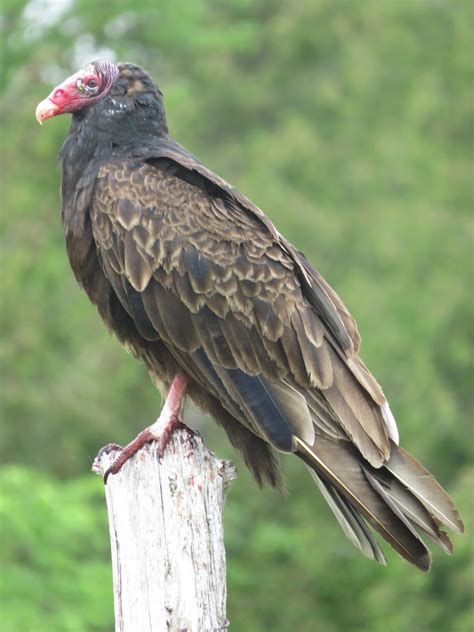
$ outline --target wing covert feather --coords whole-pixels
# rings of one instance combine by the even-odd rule
[[[379,466],[390,452],[382,417],[367,385],[379,394],[361,368],[362,379],[348,365],[349,361],[359,370],[357,362],[347,356],[348,345],[341,347],[333,332],[350,317],[343,306],[335,310],[339,324],[324,321],[307,292],[308,278],[319,278],[300,255],[290,252],[290,247],[262,217],[246,213],[238,206],[153,165],[126,162],[103,166],[99,172],[92,214],[94,233],[106,269],[124,278],[130,288],[118,288],[118,295],[131,317],[142,316],[139,329],[150,337],[149,323],[165,343],[185,354],[191,354],[202,348],[211,363],[226,370],[238,370],[274,383],[284,380],[290,388],[322,390],[332,412],[321,421],[321,430],[339,424],[372,465]],[[321,282],[325,300],[336,300]],[[336,437],[341,432],[334,428],[329,433]],[[301,266],[305,269],[306,281],[301,278]],[[302,432],[302,423],[296,422],[297,432]],[[313,431],[309,428],[302,433],[309,437]],[[354,328],[352,346],[357,346]],[[317,413],[312,420],[318,424]]]

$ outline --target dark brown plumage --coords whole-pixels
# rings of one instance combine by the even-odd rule
[[[109,327],[134,354],[141,359],[164,392],[179,373],[188,377],[188,395],[223,427],[260,484],[267,482],[280,488],[281,479],[273,449],[296,453],[306,464],[349,539],[366,555],[384,563],[384,556],[366,524],[366,520],[405,558],[423,570],[429,569],[431,557],[414,528],[422,531],[450,553],[453,548],[442,526],[462,531],[464,526],[447,494],[429,473],[397,445],[398,431],[382,390],[358,356],[360,340],[356,324],[336,293],[256,206],[180,146],[169,136],[160,92],[141,67],[97,61],[64,82],[37,108],[39,121],[64,111],[73,112],[71,130],[60,154],[63,166],[63,219],[69,258],[75,275]]]

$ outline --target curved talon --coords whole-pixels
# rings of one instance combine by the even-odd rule
[[[120,451],[121,453],[114,461],[110,467],[106,470],[103,476],[103,481],[105,486],[107,484],[107,480],[110,474],[114,473],[114,467],[119,459],[124,450],[124,448],[118,444],[110,443],[103,447],[99,452],[96,458],[99,459],[104,455],[107,455],[115,451]]]
[[[107,480],[109,476],[112,472],[112,467],[109,467],[106,471],[103,476],[103,481],[105,486],[107,484]]]
[[[123,465],[129,458],[127,455],[123,456],[126,449],[122,448],[122,452],[120,454],[107,469],[104,474],[103,479],[104,485],[107,485],[107,480],[110,474],[115,474],[119,472]]]

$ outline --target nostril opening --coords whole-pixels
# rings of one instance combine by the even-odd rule
[[[63,95],[64,94],[64,90],[62,89],[57,89],[54,93],[54,97],[59,97]]]

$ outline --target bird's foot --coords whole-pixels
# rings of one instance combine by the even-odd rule
[[[126,462],[135,454],[147,443],[154,441],[159,442],[159,457],[162,458],[174,430],[179,428],[184,429],[189,433],[193,433],[180,419],[183,410],[184,396],[187,380],[186,376],[180,374],[175,377],[160,415],[156,422],[138,434],[136,438],[123,448],[114,444],[110,444],[101,450],[102,454],[105,450],[107,453],[119,448],[121,452],[104,474],[104,483],[106,483],[109,475],[118,473]]]
[[[176,415],[172,415],[164,424],[161,417],[151,426],[139,433],[135,439],[123,448],[114,444],[110,444],[101,450],[101,454],[115,450],[120,449],[121,452],[112,464],[106,471],[104,475],[104,482],[106,485],[109,475],[118,473],[126,462],[146,444],[156,440],[159,444],[158,452],[159,458],[163,458],[166,449],[170,441],[173,432],[178,429],[185,430],[192,440],[196,433],[182,422]]]

